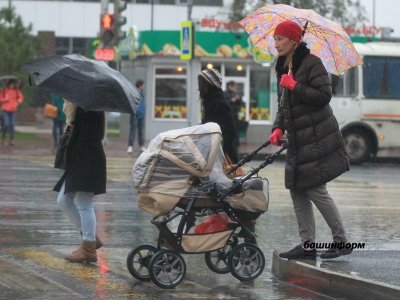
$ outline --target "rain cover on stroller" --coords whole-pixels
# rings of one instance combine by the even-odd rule
[[[215,206],[216,202],[207,192],[207,188],[216,183],[217,188],[220,193],[227,191],[232,187],[233,181],[224,174],[223,169],[224,156],[221,145],[221,131],[219,125],[215,123],[206,124],[169,131],[158,134],[150,143],[147,149],[138,158],[133,169],[133,186],[138,193],[138,207],[155,215],[165,214],[173,209],[179,202],[192,198],[199,199],[195,205],[207,208]],[[260,178],[251,178],[243,183],[243,191],[238,194],[232,194],[225,199],[233,208],[250,212],[263,213],[268,209],[268,181]]]

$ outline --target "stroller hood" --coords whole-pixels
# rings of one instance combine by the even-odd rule
[[[180,202],[184,203],[188,199],[196,198],[195,207],[213,207],[217,205],[215,199],[211,199],[207,189],[215,184],[220,192],[229,190],[233,186],[233,181],[225,175],[223,166],[224,162],[224,156],[221,143],[221,129],[215,122],[202,125],[164,132],[159,134],[151,141],[147,150],[138,157],[133,169],[133,187],[138,193],[138,207],[155,215],[159,215],[170,211]],[[268,182],[259,178],[251,178],[243,185],[244,193],[232,194],[223,200],[230,203],[233,208],[252,212],[262,213],[266,211],[268,206]]]
[[[147,149],[138,158],[133,169],[133,187],[139,191],[148,190],[152,186],[176,180],[184,177],[186,181],[189,174],[198,177],[204,177],[209,175],[213,167],[221,145],[221,130],[218,124],[214,123],[207,123],[207,124],[169,131],[158,134],[150,143]]]

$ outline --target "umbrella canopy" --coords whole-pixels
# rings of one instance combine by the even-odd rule
[[[338,24],[328,19],[321,16],[312,10],[306,9],[299,9],[283,4],[276,4],[263,7],[250,14],[239,22],[244,28],[249,35],[254,47],[257,47],[266,52],[276,56],[275,41],[273,36],[276,26],[281,22],[287,20],[293,21],[305,29],[303,40],[310,49],[311,53],[321,58],[324,65],[328,72],[337,75],[341,74],[352,67],[362,64],[362,60],[355,48],[350,38],[343,28]]]
[[[13,75],[3,75],[5,76],[0,76],[0,81],[15,80],[16,80],[19,78]]]
[[[25,65],[23,68],[29,72],[36,85],[36,86],[49,89],[54,91],[62,97],[73,102],[80,107],[86,110],[97,111],[113,111],[130,113],[135,111],[142,98],[139,92],[129,81],[126,77],[119,72],[111,68],[105,62],[93,60],[77,54],[70,54],[72,55],[56,56],[35,60]]]

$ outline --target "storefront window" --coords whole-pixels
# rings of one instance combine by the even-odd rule
[[[157,68],[156,71],[156,75],[185,75],[186,73],[186,68],[182,66],[178,66],[174,68]]]
[[[271,121],[270,110],[270,67],[255,66],[251,66],[250,75],[250,104],[249,119],[252,121]]]
[[[234,64],[226,64],[225,67],[225,76],[228,77],[245,77],[246,75],[246,64],[236,63]]]
[[[219,71],[221,74],[221,64],[213,63],[215,62],[205,62],[207,63],[202,63],[201,70],[210,69],[215,69]]]
[[[183,67],[176,67],[174,68],[157,68],[155,73],[155,106],[154,117],[158,119],[187,119],[186,93],[187,82],[186,79],[186,69]]]

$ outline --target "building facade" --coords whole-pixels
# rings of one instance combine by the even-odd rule
[[[161,130],[173,129],[199,124],[201,108],[197,87],[197,75],[204,68],[213,67],[219,70],[223,76],[223,89],[228,81],[235,81],[245,103],[245,107],[240,113],[240,119],[249,122],[248,130],[243,137],[249,142],[260,142],[259,133],[265,138],[272,121],[270,117],[274,115],[274,100],[270,99],[274,88],[270,80],[271,57],[264,57],[258,50],[251,47],[245,33],[240,30],[240,25],[229,23],[229,7],[232,1],[206,0],[194,0],[190,16],[195,25],[196,36],[195,57],[192,61],[186,62],[180,60],[179,30],[181,22],[186,20],[188,16],[187,0],[134,0],[128,2],[127,8],[122,14],[128,19],[122,30],[129,31],[135,27],[134,55],[124,57],[121,64],[121,71],[133,82],[140,78],[146,81],[146,99],[147,109],[145,134],[148,141]],[[89,57],[93,54],[100,28],[101,1],[68,1],[12,0],[12,4],[26,25],[31,24],[33,35],[43,34],[48,37],[54,36],[55,54],[79,53]],[[122,135],[126,135],[127,117],[123,116],[121,125]],[[0,7],[9,5],[9,0],[0,0]],[[109,1],[108,12],[113,13],[113,1]]]

